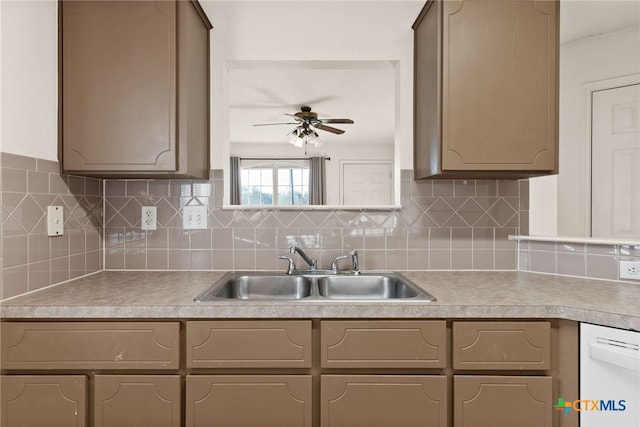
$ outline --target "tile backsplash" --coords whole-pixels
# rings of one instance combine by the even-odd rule
[[[558,240],[556,241],[530,239],[519,241],[518,253],[519,261],[519,270],[535,272],[610,280],[619,280],[619,260],[640,261],[640,245],[589,243]]]
[[[517,268],[518,254],[516,242],[508,240],[508,235],[526,233],[528,220],[528,181],[474,180],[448,180],[414,181],[410,170],[401,171],[401,208],[390,210],[341,209],[324,211],[290,209],[222,210],[222,198],[224,187],[221,170],[212,171],[212,180],[107,180],[61,175],[57,162],[3,153],[1,163],[2,248],[0,254],[2,299],[103,269],[194,270],[225,270],[234,269],[281,270],[287,263],[278,259],[278,255],[286,255],[291,244],[301,247],[323,267],[328,267],[336,256],[345,254],[351,249],[358,249],[362,269],[422,270],[439,269],[513,270]],[[204,230],[183,230],[181,209],[193,196],[208,207],[208,228]],[[49,204],[64,206],[65,235],[49,238],[46,233],[46,208]],[[141,231],[141,206],[157,206],[158,230]]]
[[[362,269],[424,270],[497,269],[527,271],[617,280],[619,259],[640,260],[640,247],[541,241],[511,241],[508,236],[528,233],[528,181],[476,180],[436,180],[414,181],[410,169],[401,172],[401,208],[386,210],[356,209],[310,210],[290,209],[236,210],[222,208],[223,183],[221,170],[211,171],[212,180],[99,179],[60,175],[58,162],[1,153],[0,230],[0,298],[7,298],[104,269],[111,270],[281,270],[287,263],[278,259],[278,255],[288,255],[288,248],[293,245],[301,247],[324,268],[336,257],[357,248]],[[208,228],[204,230],[182,230],[182,209],[193,197],[208,207]],[[65,232],[64,236],[50,237],[46,235],[46,206],[63,205]],[[158,230],[142,232],[141,228],[141,206],[157,206]],[[297,266],[304,262],[296,257]]]
[[[359,250],[362,269],[422,270],[427,269],[516,269],[516,243],[507,239],[508,235],[518,233],[522,214],[520,200],[528,191],[528,181],[467,180],[413,181],[411,171],[403,171],[401,183],[402,209],[384,211],[343,209],[326,211],[294,210],[222,210],[223,181],[221,171],[212,171],[213,180],[207,181],[181,180],[107,180],[105,184],[105,269],[207,270],[212,269],[264,269],[269,270],[284,269],[287,263],[278,260],[278,255],[287,255],[290,245],[300,246],[323,267],[328,267],[333,259],[351,249]],[[208,226],[207,230],[182,230],[181,208],[194,196],[209,208]],[[140,231],[140,209],[145,205],[158,206],[158,229],[154,231]],[[296,265],[304,265],[298,258]]]
[[[60,175],[58,162],[2,153],[0,161],[1,169],[1,202],[2,236],[0,298],[6,298],[61,282],[103,269],[103,254],[102,227],[103,197],[101,180],[88,178]],[[49,205],[63,206],[64,212],[64,235],[53,237],[47,236],[46,211]]]

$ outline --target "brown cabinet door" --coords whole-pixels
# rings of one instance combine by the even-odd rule
[[[193,375],[186,378],[186,398],[185,413],[186,427],[312,427],[312,379],[310,375],[244,375],[240,376],[228,375],[213,376]]]
[[[558,49],[559,1],[435,0],[427,3],[414,25],[414,92],[414,177],[446,176],[472,178],[519,177],[555,172],[558,160]]]
[[[546,370],[551,368],[550,322],[478,322],[453,322],[453,340],[452,349],[454,369],[472,369],[476,370],[491,369],[534,370]]]
[[[0,427],[86,427],[86,376],[32,376],[2,376],[0,380],[1,397],[0,420]]]
[[[356,426],[379,427],[401,426],[406,427],[440,427],[447,426],[447,380],[445,376],[429,376],[347,375],[322,375],[321,380],[321,427],[352,427]]]
[[[3,339],[0,343],[0,357],[3,369],[169,369],[177,369],[179,365],[179,322],[7,322],[0,325]]]
[[[557,133],[558,23],[557,15],[558,1],[532,1],[459,0],[443,2],[443,71],[442,94],[443,99],[442,140],[443,170],[552,170],[556,168]]]
[[[129,427],[142,426],[165,427],[181,427],[181,380],[179,375],[167,376],[151,376],[133,375],[129,376],[115,375],[96,375],[94,386],[94,427]]]
[[[517,377],[491,376],[454,376],[454,427],[551,427],[554,410],[552,399],[552,377],[533,377],[529,376]]]
[[[62,2],[61,104],[62,108],[62,163],[64,172],[85,175],[124,177],[150,176],[157,177],[185,176],[209,178],[209,32],[211,25],[197,1],[102,1],[72,0]]]
[[[63,142],[63,161],[65,171],[176,171],[176,3],[168,1],[65,1],[62,8]]]
[[[311,348],[311,320],[296,320],[284,321],[266,320],[264,321],[191,321],[187,323],[186,338],[187,368],[310,368],[312,363]]]
[[[326,368],[444,368],[446,364],[446,321],[398,321],[394,320],[380,321],[338,321],[321,321],[321,367]]]

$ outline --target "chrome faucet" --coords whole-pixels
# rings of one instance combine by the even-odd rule
[[[338,272],[338,262],[341,260],[346,259],[349,257],[346,255],[342,256],[337,256],[333,261],[331,265],[331,269],[334,274],[337,274]]]
[[[294,273],[296,269],[294,261],[291,257],[285,256],[280,256],[277,258],[287,260],[289,264],[287,269],[286,274],[290,275]]]
[[[309,266],[311,270],[316,270],[317,268],[317,260],[309,258],[305,252],[301,249],[295,246],[291,246],[290,249],[290,254],[294,254],[297,253]]]
[[[352,273],[356,275],[360,274],[358,259],[358,254],[357,250],[353,249],[349,251],[352,261]]]

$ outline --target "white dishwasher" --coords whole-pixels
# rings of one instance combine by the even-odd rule
[[[580,332],[580,402],[572,409],[580,411],[580,427],[640,427],[640,332],[632,331],[581,323]]]

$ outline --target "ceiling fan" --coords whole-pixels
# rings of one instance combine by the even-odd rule
[[[294,114],[289,114],[285,113],[285,115],[293,118],[294,122],[277,123],[254,124],[253,126],[291,125],[298,125],[289,133],[295,133],[302,132],[303,135],[308,135],[313,132],[313,128],[336,134],[342,134],[346,131],[330,126],[325,125],[328,124],[352,124],[355,122],[350,119],[319,119],[317,113],[313,112],[309,106],[303,105],[301,107],[301,111]]]

